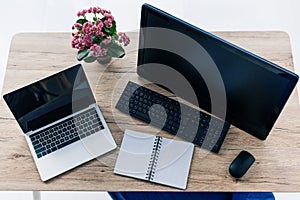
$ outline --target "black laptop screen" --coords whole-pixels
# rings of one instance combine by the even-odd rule
[[[241,129],[261,139],[265,139],[273,126],[287,100],[296,84],[298,78],[295,74],[238,47],[166,13],[149,5],[144,5],[142,9],[141,24],[141,30],[137,72],[141,76],[153,82],[163,82],[167,85],[177,84],[177,95],[193,103],[195,99],[190,99],[186,92],[185,88],[180,88],[180,83],[168,74],[162,74],[157,63],[168,66],[182,74],[189,82],[196,94],[199,107],[211,113],[211,104],[210,93],[202,75],[198,73],[202,69],[207,68],[205,60],[208,59],[201,54],[191,46],[187,47],[182,47],[184,43],[179,44],[178,40],[174,39],[171,34],[167,35],[159,35],[146,28],[153,27],[157,27],[177,31],[193,39],[206,51],[208,56],[213,60],[221,76],[224,85],[226,97],[226,105],[218,105],[227,107],[226,116],[222,118]],[[191,65],[191,63],[180,55],[174,54],[173,49],[153,48],[147,48],[155,43],[162,47],[171,46],[178,48],[184,48],[188,52],[189,56],[197,60],[196,65]],[[212,79],[211,82],[214,82],[215,74],[208,74],[205,79]],[[211,86],[217,93],[220,87],[216,84]]]
[[[81,65],[77,65],[46,78],[4,95],[5,100],[24,133],[33,130],[35,130],[69,115],[86,107],[95,102],[93,95],[84,72]]]

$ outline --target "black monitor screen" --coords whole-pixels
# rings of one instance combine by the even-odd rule
[[[81,65],[77,65],[46,78],[4,95],[5,100],[24,133],[40,128],[50,123],[54,122],[82,109],[95,102],[93,95],[84,72]]]
[[[218,116],[239,128],[261,139],[265,139],[269,133],[297,82],[299,76],[228,42],[183,21],[145,3],[142,8],[140,40],[139,45],[138,65],[137,72],[141,76],[164,87],[175,86],[177,90],[176,94],[205,110],[211,112],[212,101],[210,93],[212,90],[216,93],[220,93],[223,86],[226,96],[226,104],[217,106],[226,106],[226,116]],[[177,78],[163,73],[159,66],[168,66],[180,73],[189,83],[193,89],[197,97],[197,102],[187,94],[186,88],[182,87]],[[183,37],[180,40],[171,34],[163,34],[164,31],[158,33],[149,27],[167,29],[181,33],[197,42],[206,53],[200,53],[196,47]],[[215,71],[208,68],[212,62],[221,76],[222,84],[217,84]],[[205,69],[205,74],[201,74],[202,69]],[[206,83],[211,82],[210,89]],[[158,44],[154,48],[153,44]],[[211,59],[211,63],[206,62]],[[189,60],[193,60],[192,64]]]

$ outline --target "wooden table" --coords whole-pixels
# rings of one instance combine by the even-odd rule
[[[206,151],[196,147],[192,162],[188,183],[187,191],[300,191],[300,113],[297,94],[295,90],[267,140],[262,141],[255,138],[234,127],[231,128],[218,155]],[[95,160],[91,161],[45,183],[41,181],[22,132],[2,99],[0,105],[0,190],[95,190],[124,191],[149,190],[153,191],[164,190],[172,191],[176,189],[131,178],[115,175],[113,171],[117,151]],[[71,37],[69,33],[22,33],[14,36],[11,45],[5,79],[3,93],[7,92],[78,63],[75,58],[76,51],[70,47]],[[122,140],[124,128],[128,128],[155,133],[156,129],[147,126],[141,122],[119,112],[114,106],[128,79],[143,83],[136,73],[137,47],[137,33],[131,34],[132,43],[127,49],[127,55],[122,59],[114,59],[109,65],[103,66],[97,63],[88,64],[83,63],[86,72],[98,102],[116,142],[120,146]],[[282,32],[216,32],[215,34],[247,49],[288,69],[293,70],[292,54],[288,35]],[[243,149],[247,150],[254,154],[257,160],[245,176],[238,181],[232,178],[228,171],[228,167],[233,158]],[[160,132],[164,137],[173,137],[169,134]]]

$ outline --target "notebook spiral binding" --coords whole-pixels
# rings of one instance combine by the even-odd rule
[[[156,169],[160,151],[162,143],[162,137],[160,136],[156,136],[153,146],[152,151],[150,158],[149,165],[148,163],[148,168],[146,173],[146,177],[145,178],[149,181],[153,181],[155,174]]]

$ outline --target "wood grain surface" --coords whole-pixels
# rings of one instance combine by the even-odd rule
[[[267,140],[262,141],[234,127],[231,127],[219,154],[210,153],[198,147],[195,147],[188,183],[187,191],[300,191],[300,114],[298,97],[295,89]],[[82,165],[51,180],[46,182],[41,181],[23,134],[11,113],[1,97],[0,108],[0,190],[82,190],[135,191],[182,191],[173,188],[113,174],[114,166],[118,152],[117,150]],[[70,46],[71,38],[70,33],[20,33],[13,37],[10,50],[3,91],[4,94],[8,92],[69,67],[78,63],[76,59],[76,51]],[[116,142],[120,146],[125,128],[139,130],[172,138],[170,134],[158,130],[119,112],[114,107],[128,80],[144,84],[144,80],[138,77],[136,73],[137,49],[138,33],[130,33],[132,43],[126,48],[127,54],[123,59],[113,59],[109,65],[101,65],[95,62],[91,64],[82,63],[86,72],[96,98]],[[293,70],[292,54],[288,35],[283,32],[216,32],[215,34],[287,69]],[[256,161],[246,175],[239,180],[232,179],[228,171],[229,164],[242,149],[250,151],[256,157]],[[152,86],[152,88],[170,96],[158,87]]]

